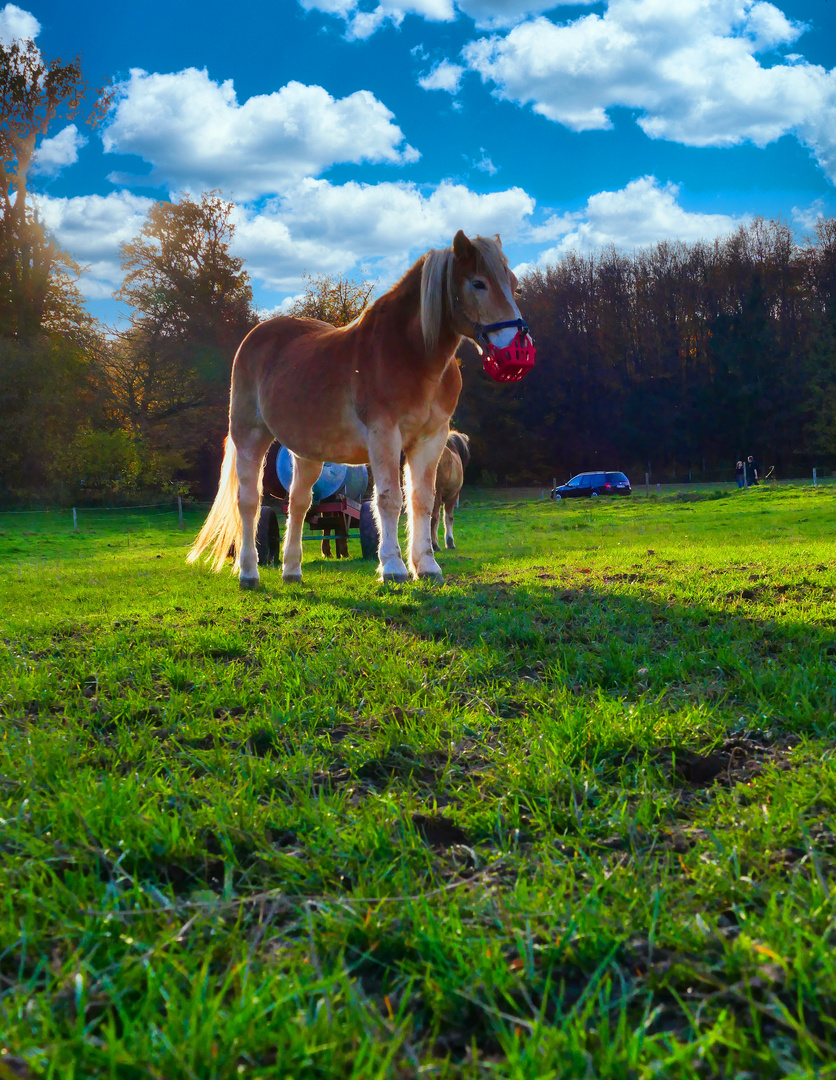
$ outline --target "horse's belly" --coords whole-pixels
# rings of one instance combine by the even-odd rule
[[[369,459],[365,432],[359,422],[352,425],[334,423],[330,426],[309,422],[299,423],[286,418],[274,424],[265,418],[271,430],[278,441],[296,455],[314,461],[325,461],[347,464],[367,464]]]

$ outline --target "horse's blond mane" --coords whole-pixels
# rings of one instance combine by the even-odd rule
[[[440,335],[444,306],[445,293],[450,311],[456,304],[454,267],[455,259],[452,247],[442,249],[432,249],[424,257],[421,282],[421,324],[426,347],[430,352],[437,346]],[[483,272],[500,281],[507,270],[508,263],[497,238],[477,236],[470,240],[477,252],[477,271]]]

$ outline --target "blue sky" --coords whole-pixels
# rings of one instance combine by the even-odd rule
[[[90,269],[79,282],[93,312],[112,323],[119,317],[110,293],[119,285],[118,244],[136,234],[151,201],[216,187],[236,202],[236,251],[245,259],[261,311],[273,311],[302,289],[302,274],[336,273],[377,277],[384,288],[428,247],[449,245],[456,229],[500,234],[514,267],[554,261],[565,250],[614,243],[629,250],[664,238],[694,240],[722,235],[753,215],[782,216],[803,236],[818,215],[836,213],[836,3],[825,0],[612,0],[551,6],[544,0],[294,0],[231,6],[217,2],[116,4],[94,0],[75,5],[50,1],[0,7],[0,39],[32,35],[46,57],[80,55],[90,84],[119,83],[108,122],[96,129],[60,121],[39,150],[37,188],[44,218],[66,248]]]

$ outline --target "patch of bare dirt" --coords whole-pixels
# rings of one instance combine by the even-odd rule
[[[428,815],[416,813],[412,815],[412,822],[416,829],[429,846],[439,848],[449,847],[458,844],[469,844],[468,838],[463,829],[450,819],[442,815]]]
[[[702,753],[682,748],[671,747],[660,749],[657,756],[663,768],[671,778],[696,787],[706,787],[716,783],[729,787],[742,783],[748,783],[770,765],[782,769],[793,768],[792,751],[801,741],[800,736],[788,735],[773,739],[768,736],[755,734],[751,736],[737,735],[724,740],[721,746],[709,752]]]

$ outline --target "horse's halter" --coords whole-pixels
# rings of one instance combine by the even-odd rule
[[[473,329],[473,339],[483,356],[483,368],[488,375],[497,382],[506,383],[518,381],[523,378],[534,365],[535,347],[529,333],[529,328],[522,318],[485,325],[471,320],[461,312],[462,316],[470,322]],[[492,343],[488,337],[488,333],[512,327],[517,327],[517,334],[507,346],[501,348]]]

